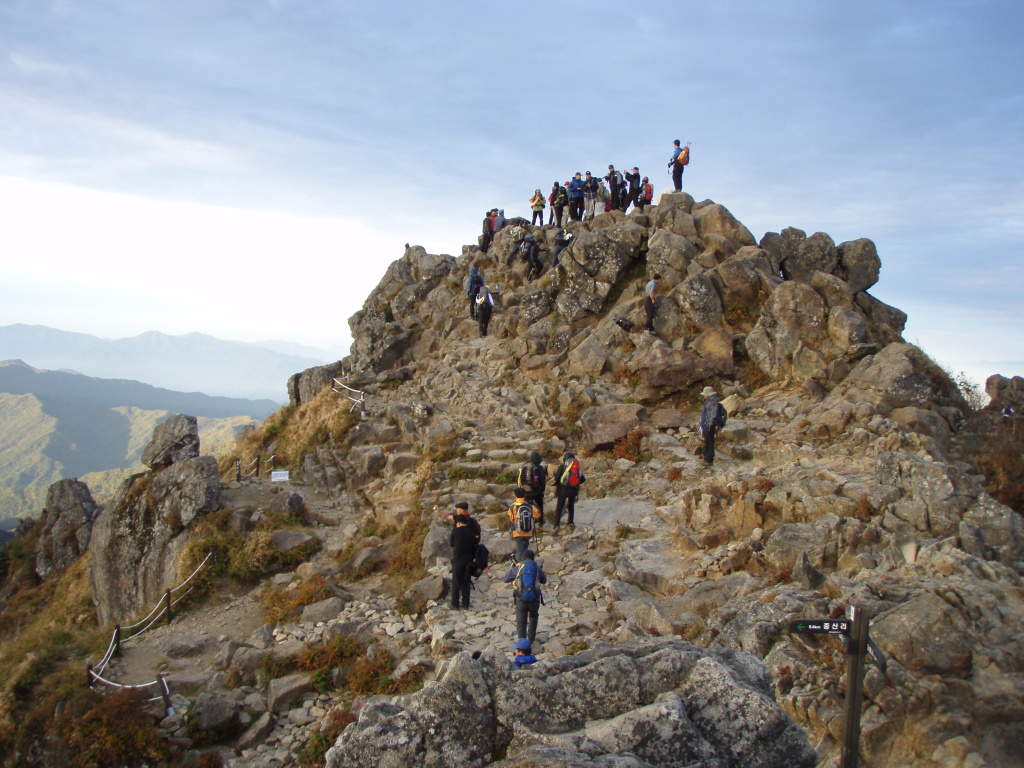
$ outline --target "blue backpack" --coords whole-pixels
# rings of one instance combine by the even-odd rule
[[[515,580],[514,586],[516,594],[520,600],[528,602],[533,601],[544,601],[538,580],[539,568],[535,562],[529,560],[521,564]]]

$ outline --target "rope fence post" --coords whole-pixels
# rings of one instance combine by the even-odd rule
[[[235,476],[236,482],[241,482],[241,461],[238,457],[235,460]]]
[[[255,462],[255,477],[258,478],[260,477],[260,471],[261,457],[257,455]]]
[[[171,591],[169,588],[165,593],[165,607],[167,615],[167,624],[170,625],[172,618],[172,606]]]
[[[114,649],[112,654],[115,656],[120,656],[121,629],[121,625],[117,624],[115,627],[113,642]]]
[[[87,663],[86,668],[86,674],[87,678],[86,680],[87,688],[92,688],[93,678],[92,667],[92,663]]]

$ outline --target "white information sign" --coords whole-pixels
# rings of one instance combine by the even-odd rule
[[[289,470],[273,470],[271,473],[271,482],[289,482]]]

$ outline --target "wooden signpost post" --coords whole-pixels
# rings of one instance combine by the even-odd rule
[[[847,671],[845,729],[840,768],[858,768],[861,713],[865,663],[870,643],[876,666],[884,672],[886,667],[884,656],[868,637],[869,620],[865,611],[855,606],[849,606],[849,619],[799,619],[789,623],[790,633],[836,634],[845,636],[848,658]]]

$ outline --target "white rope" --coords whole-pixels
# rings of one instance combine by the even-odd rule
[[[122,632],[130,631],[136,627],[142,625],[152,617],[153,613],[159,609],[161,604],[157,603],[149,614],[145,617],[139,621],[131,625],[126,626],[122,626]]]
[[[249,463],[243,466],[247,469],[251,467],[255,464],[256,464],[260,457],[256,457]]]
[[[263,460],[263,464],[269,464],[273,462],[276,458],[276,454],[272,455],[272,456],[265,460]]]
[[[357,390],[347,386],[336,378],[333,379],[335,386],[332,386],[332,390],[336,393],[343,394],[353,403],[350,407],[350,412],[355,409],[356,406],[365,402],[365,395],[364,391]],[[358,398],[354,398],[346,393],[341,391],[343,389],[354,394],[358,395]]]
[[[176,587],[170,590],[172,594],[188,584],[199,572],[213,556],[213,551],[211,550],[206,557],[185,581]]]
[[[158,686],[160,682],[155,680],[146,684],[132,685],[127,685],[121,684],[105,679],[94,671],[90,669],[90,675],[96,680],[112,687],[123,689],[134,689],[139,690],[154,686]]]
[[[190,587],[186,592],[171,602],[172,607],[176,605],[188,595],[195,587]]]
[[[150,621],[150,623],[134,634],[126,638],[122,639],[121,643],[124,644],[146,632],[155,623],[165,615],[166,611],[166,604],[163,609]]]

